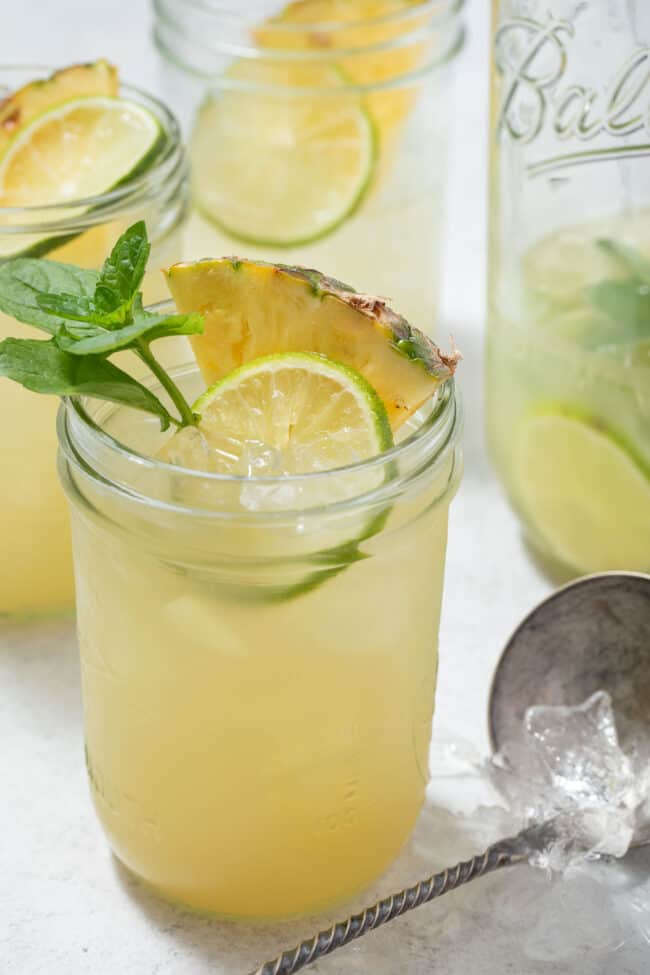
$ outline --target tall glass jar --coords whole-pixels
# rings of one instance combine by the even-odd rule
[[[419,329],[431,333],[436,318],[440,236],[443,211],[446,154],[452,110],[451,68],[463,41],[462,0],[354,0],[302,0],[285,5],[264,0],[155,0],[155,41],[161,55],[164,92],[186,127],[191,146],[194,214],[190,222],[188,252],[200,254],[233,254],[316,267],[369,293],[384,295]]]
[[[225,916],[278,917],[311,911],[354,894],[380,873],[399,852],[416,820],[425,792],[437,665],[437,645],[449,506],[461,471],[459,408],[451,381],[412,424],[403,442],[386,454],[348,468],[297,477],[236,478],[170,467],[153,456],[163,441],[158,425],[129,410],[92,402],[66,402],[59,415],[60,475],[71,502],[88,771],[96,810],[113,850],[126,866],[171,899]],[[174,373],[191,400],[202,388],[195,366]]]
[[[0,562],[0,616],[55,612],[73,607],[73,581],[67,509],[56,475],[55,402],[45,397],[38,397],[14,383],[0,379],[0,433],[3,455],[3,473],[0,479],[0,523],[3,553]],[[122,230],[138,219],[146,219],[152,246],[152,269],[182,258],[180,231],[188,210],[187,165],[176,120],[161,102],[126,84],[121,89],[125,97],[140,103],[158,118],[165,134],[165,143],[156,162],[146,172],[91,202],[91,207],[79,216],[79,201],[44,207],[0,208],[0,255],[16,248],[25,253],[45,236],[54,241],[46,257],[87,267],[100,267]],[[52,71],[32,67],[0,69],[0,91],[10,92]],[[0,339],[10,336],[36,338],[38,333],[0,312]],[[143,282],[146,300],[159,300],[166,294],[162,276],[154,269]]]
[[[553,575],[564,576],[609,569],[650,571],[650,4],[642,0],[494,0],[491,146],[488,389],[489,432],[492,455],[533,548]]]

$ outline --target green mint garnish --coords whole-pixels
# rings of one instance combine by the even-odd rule
[[[18,382],[34,392],[63,396],[88,395],[156,414],[164,430],[172,423],[180,427],[196,424],[196,419],[182,393],[151,351],[151,344],[157,339],[169,336],[198,334],[204,330],[201,315],[161,315],[145,311],[140,290],[150,251],[145,223],[141,221],[132,226],[120,237],[99,273],[44,259],[17,258],[0,265],[0,310],[22,322],[47,332],[53,337],[48,341],[9,338],[0,343],[0,375]],[[145,363],[167,393],[178,412],[178,417],[173,416],[152,392],[107,360],[111,353],[131,349]]]
[[[598,240],[598,246],[627,273],[628,277],[607,279],[587,288],[585,292],[588,301],[607,316],[616,328],[611,339],[626,342],[634,342],[650,337],[650,261],[632,247],[610,239]]]

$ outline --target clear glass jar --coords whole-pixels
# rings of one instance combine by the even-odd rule
[[[534,551],[552,575],[562,577],[600,570],[650,570],[650,84],[650,6],[643,0],[494,0],[492,102],[488,372],[487,377],[491,453]]]
[[[65,611],[73,606],[73,582],[67,506],[56,477],[55,401],[47,397],[39,397],[9,380],[0,380],[0,435],[3,447],[3,475],[0,481],[0,523],[4,556],[0,562],[0,616]],[[46,257],[87,267],[100,267],[122,230],[138,219],[145,219],[152,244],[151,271],[143,282],[146,300],[161,300],[165,295],[164,281],[157,268],[181,259],[181,229],[188,210],[187,164],[176,120],[161,102],[131,86],[122,85],[123,95],[146,106],[159,120],[167,138],[158,160],[143,174],[93,201],[90,210],[78,216],[78,201],[50,207],[0,208],[0,254],[5,239],[27,251],[46,234],[56,241]],[[40,76],[47,77],[52,70],[34,67],[0,69],[0,91],[12,91]],[[0,313],[0,339],[10,336],[37,338],[39,332]]]
[[[447,147],[452,111],[452,65],[463,43],[462,0],[426,0],[405,4],[400,0],[362,0],[361,4],[316,0],[288,6],[283,15],[270,18],[281,5],[263,0],[156,0],[154,39],[161,55],[163,91],[186,127],[191,147],[194,213],[188,226],[187,253],[222,255],[237,252],[248,257],[312,266],[361,290],[390,297],[395,307],[420,329],[431,334],[435,323]],[[300,14],[326,18],[324,24],[300,23]]]
[[[165,439],[156,424],[125,409],[91,402],[66,402],[59,414],[60,474],[71,503],[88,770],[96,809],[113,850],[124,864],[167,897],[220,915],[263,918],[304,913],[351,896],[378,875],[398,853],[412,829],[424,798],[437,668],[437,645],[449,506],[460,475],[460,410],[450,382],[391,452],[361,464],[325,473],[289,478],[237,478],[177,469],[151,457]],[[190,398],[203,388],[195,366],[175,371]]]

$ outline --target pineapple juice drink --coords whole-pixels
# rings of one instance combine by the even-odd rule
[[[361,4],[332,0],[302,0],[287,4],[226,2],[213,8],[201,3],[160,0],[154,36],[163,59],[167,95],[187,126],[193,169],[193,214],[187,229],[190,253],[233,253],[243,248],[250,257],[317,268],[368,293],[387,295],[417,327],[431,334],[436,322],[446,151],[451,115],[451,67],[464,39],[458,5],[444,0],[362,0]]]
[[[42,328],[68,316],[49,342],[10,338],[0,342],[0,377],[46,395],[64,396],[58,420],[60,475],[71,505],[88,770],[97,811],[113,849],[126,865],[168,897],[224,916],[277,917],[306,912],[353,894],[378,874],[400,850],[424,798],[437,663],[437,641],[449,507],[460,473],[460,418],[453,377],[460,354],[444,352],[380,299],[353,291],[314,270],[230,257],[178,263],[164,273],[175,303],[144,308],[141,287],[150,250],[146,224],[138,220],[116,242],[100,273],[44,260],[9,261],[0,272],[0,301],[21,293],[26,275],[35,284],[15,312],[27,324]],[[156,355],[160,339],[189,335],[196,362],[170,372]],[[137,352],[148,378],[133,376],[117,364],[126,351]],[[73,277],[82,293],[65,290]]]
[[[352,895],[379,874],[397,854],[413,826],[423,800],[437,666],[437,641],[449,504],[459,475],[458,415],[452,389],[448,388],[410,426],[402,442],[385,460],[300,478],[259,478],[226,478],[172,468],[152,458],[162,439],[156,426],[118,409],[67,406],[60,415],[61,475],[72,503],[88,769],[96,808],[113,849],[129,868],[169,897],[218,914],[245,917],[278,917],[310,911]],[[346,550],[364,536],[363,557],[346,563]],[[201,388],[193,372],[181,380],[188,391]]]
[[[74,187],[83,183],[84,164],[74,153],[74,136],[79,140],[79,152],[85,151],[91,165],[102,169],[102,154],[110,170],[112,149],[93,147],[91,138],[84,138],[88,125],[97,123],[100,114],[86,120],[82,112],[35,133],[32,152],[28,141],[12,167],[8,166],[0,140],[0,261],[22,254],[46,253],[50,259],[99,269],[118,233],[137,216],[146,216],[153,233],[155,257],[160,263],[180,257],[180,231],[187,209],[185,161],[175,120],[161,104],[137,90],[123,86],[121,94],[155,118],[160,128],[158,155],[145,172],[136,173],[119,188],[78,204]],[[3,558],[0,567],[0,616],[69,610],[73,602],[73,580],[67,507],[56,476],[56,401],[37,397],[17,384],[0,383],[0,397],[5,465],[0,484],[0,503]],[[0,73],[0,81],[8,93],[20,91],[20,108],[28,122],[66,100],[69,105],[75,96],[114,99],[119,90],[115,70],[102,61],[93,65],[69,67],[36,86],[19,87],[33,80],[33,69],[6,69]],[[34,336],[33,331],[0,310],[0,338]],[[147,300],[154,301],[164,296],[164,285],[158,272],[149,274],[143,286]],[[114,123],[103,125],[111,144],[128,155],[129,145],[119,142],[126,137]],[[9,97],[0,107],[1,132],[9,131],[9,110],[15,113],[15,103]],[[60,153],[66,127],[70,137],[64,159]],[[39,151],[46,162],[46,169],[33,165]],[[60,188],[68,177],[71,189]]]
[[[499,295],[492,304],[488,353],[488,378],[492,389],[500,392],[489,399],[489,435],[493,455],[512,500],[525,524],[531,542],[551,567],[566,573],[615,569],[650,571],[650,213],[640,212],[633,217],[569,228],[538,244],[523,257],[519,288]]]

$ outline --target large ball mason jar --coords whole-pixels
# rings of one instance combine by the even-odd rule
[[[493,0],[492,136],[491,140],[488,389],[489,432],[492,455],[530,543],[552,574],[568,576],[591,571],[621,569],[650,570],[650,5],[644,0]]]
[[[186,252],[197,255],[238,253],[254,258],[315,267],[366,292],[387,296],[416,327],[431,333],[435,323],[447,148],[452,110],[452,68],[463,41],[462,0],[252,0],[155,0],[155,42],[160,53],[164,94],[184,124],[190,145],[194,213],[187,230]]]

